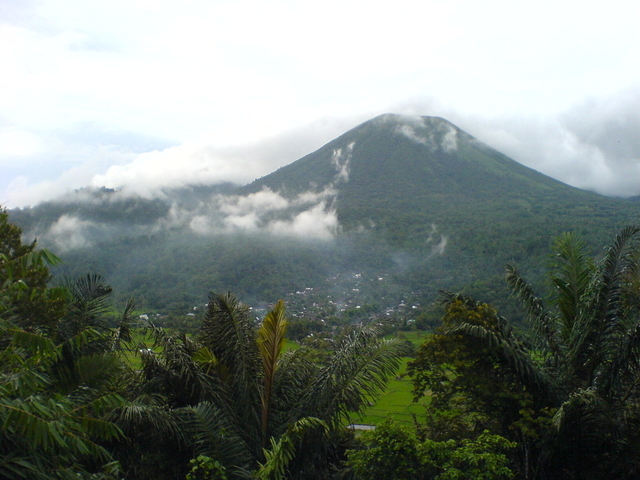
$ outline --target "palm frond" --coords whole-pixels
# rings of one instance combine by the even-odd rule
[[[554,288],[553,299],[560,313],[559,317],[563,325],[565,331],[569,331],[582,313],[585,295],[588,291],[595,268],[588,249],[586,242],[574,234],[569,232],[559,236],[554,243],[554,265],[551,275],[552,284]]]
[[[561,345],[559,342],[556,322],[547,312],[540,297],[535,294],[531,285],[527,282],[523,278],[515,267],[508,265],[507,267],[506,280],[513,293],[522,303],[535,333],[543,340],[557,362],[563,356]]]
[[[134,313],[136,307],[134,299],[129,298],[125,304],[124,308],[117,325],[113,332],[112,344],[111,349],[114,350],[119,350],[122,343],[129,344],[132,340],[132,330],[141,323],[135,318]]]
[[[154,350],[159,350],[150,352],[145,348],[141,348],[143,371],[145,379],[144,390],[151,392],[159,392],[166,395],[172,407],[179,407],[196,404],[214,394],[214,379],[203,370],[195,359],[197,353],[203,347],[186,336],[174,336],[150,324],[151,334],[154,339]]]
[[[380,328],[376,325],[369,325],[355,329],[351,334],[344,337],[325,365],[321,367],[301,400],[299,407],[302,411],[298,418],[305,416],[315,416],[324,421],[333,429],[349,418],[351,414],[362,412],[370,400],[380,394],[385,387],[389,377],[397,371],[401,354],[400,344],[394,340],[379,340]]]
[[[606,398],[612,399],[617,398],[624,404],[632,394],[637,393],[640,381],[640,323],[622,334],[621,334],[615,351],[610,356],[610,360],[602,366],[598,374],[594,379],[594,385],[602,395]]]
[[[71,281],[67,281],[66,286],[70,294],[69,311],[69,315],[75,322],[84,325],[95,325],[101,315],[105,314],[109,308],[107,300],[112,291],[111,287],[106,284],[105,280],[101,275],[95,274],[88,274]]]
[[[565,471],[570,472],[577,478],[587,478],[591,479],[608,478],[612,458],[618,449],[620,440],[619,418],[609,404],[592,389],[576,389],[557,411],[553,418],[551,427],[542,441],[548,456],[545,461],[551,471]]]
[[[257,441],[255,448],[260,448],[261,403],[260,396],[262,377],[261,361],[256,340],[256,330],[249,316],[248,308],[229,293],[222,295],[212,293],[202,325],[199,337],[200,342],[211,350],[217,361],[216,376],[224,386],[225,394],[230,407],[235,411],[239,423],[246,425],[248,429],[256,428],[256,431],[251,433]]]
[[[325,422],[317,418],[311,417],[305,417],[290,425],[286,432],[277,440],[271,437],[271,449],[265,449],[264,454],[265,460],[264,464],[260,463],[258,469],[254,474],[256,479],[261,480],[284,480],[286,473],[287,465],[294,459],[296,452],[296,445],[310,432],[320,429],[324,430],[324,434],[328,433],[328,428]]]
[[[238,426],[229,417],[226,412],[210,402],[202,402],[196,405],[181,410],[181,415],[184,420],[188,430],[193,436],[195,443],[195,452],[199,455],[206,455],[217,460],[229,470],[244,470],[251,467],[253,456],[252,446],[248,445],[241,431],[237,430]]]
[[[259,361],[256,340],[256,332],[254,326],[249,318],[248,308],[229,293],[222,295],[211,293],[209,300],[208,307],[203,320],[199,337],[201,343],[210,348],[220,363],[226,367],[245,382],[250,383],[250,379],[255,379],[256,374],[259,370]]]
[[[17,347],[28,350],[30,354],[35,355],[39,358],[49,358],[53,360],[59,357],[59,350],[52,339],[39,333],[25,330],[13,326],[5,330],[5,333],[12,335],[12,344]]]
[[[616,333],[624,315],[624,286],[628,277],[637,275],[638,271],[637,252],[640,227],[627,227],[620,232],[608,248],[603,259],[598,266],[597,274],[593,276],[592,284],[589,289],[591,293],[581,327],[577,334],[579,340],[575,345],[573,353],[576,364],[582,366],[582,374],[587,385],[591,384],[597,373],[598,366],[605,364],[616,349]]]
[[[285,305],[283,300],[279,300],[275,306],[265,317],[257,333],[257,344],[262,362],[263,370],[264,385],[261,394],[262,411],[261,416],[261,425],[263,444],[266,444],[268,432],[268,426],[272,392],[275,380],[278,363],[284,344],[287,327],[287,321],[285,317]]]
[[[513,332],[505,318],[497,316],[496,312],[485,304],[463,295],[452,295],[447,298],[450,306],[457,302],[462,303],[465,307],[459,314],[459,318],[455,318],[448,326],[442,328],[442,333],[446,335],[459,335],[473,339],[475,343],[491,348],[500,359],[502,363],[510,369],[523,384],[546,400],[551,400],[555,396],[553,380],[534,359],[522,341]],[[472,324],[471,318],[476,319]],[[480,314],[479,319],[476,313]]]
[[[166,399],[158,394],[143,394],[110,411],[106,418],[111,422],[115,424],[129,437],[134,437],[141,432],[157,439],[171,439],[179,444],[186,445],[188,441],[184,422],[180,414],[174,409],[169,408],[166,404]]]

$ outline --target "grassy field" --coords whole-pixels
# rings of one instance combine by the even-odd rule
[[[424,406],[430,402],[428,397],[423,398],[417,403],[413,403],[412,386],[410,378],[405,375],[407,363],[413,359],[404,357],[397,376],[389,381],[386,389],[373,405],[368,408],[362,418],[356,417],[352,418],[353,423],[359,423],[375,425],[380,424],[389,417],[400,423],[412,423],[412,414],[420,416],[424,411]]]
[[[142,365],[140,353],[137,348],[135,351],[127,350],[125,352],[125,358],[126,360],[134,370],[140,369]],[[153,340],[147,335],[143,335],[141,331],[136,331],[133,335],[133,343],[138,347],[144,345],[148,348],[153,347]]]
[[[416,331],[412,331],[400,332],[398,335],[394,334],[390,337],[399,336],[404,337],[412,342],[417,349],[427,338],[431,334],[424,331],[420,331],[414,330]]]
[[[400,423],[413,423],[412,414],[419,416],[424,412],[424,406],[429,404],[430,399],[427,397],[421,398],[418,403],[413,403],[413,397],[412,392],[413,386],[410,379],[406,374],[406,368],[407,364],[413,358],[404,357],[398,371],[396,377],[390,380],[385,391],[381,395],[365,412],[363,418],[357,417],[352,418],[353,423],[359,423],[375,425],[382,423],[385,419],[390,418]],[[428,333],[417,331],[411,331],[409,332],[402,332],[402,335],[409,340],[417,347],[423,343],[427,337]]]

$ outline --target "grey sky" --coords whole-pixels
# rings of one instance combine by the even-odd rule
[[[640,47],[640,3],[616,0],[601,4],[574,1],[444,0],[381,2],[347,0],[316,2],[241,0],[230,1],[94,0],[42,0],[29,2],[5,0],[0,8],[0,205],[26,206],[88,184],[121,187],[152,194],[156,187],[187,182],[250,181],[296,159],[370,117],[385,112],[443,116],[470,133],[521,162],[571,184],[613,195],[640,195]]]

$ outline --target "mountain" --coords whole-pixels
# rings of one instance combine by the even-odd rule
[[[264,303],[314,292],[314,299],[331,298],[335,305],[374,304],[379,309],[411,297],[432,300],[438,290],[464,288],[499,304],[506,295],[501,277],[506,262],[518,264],[533,279],[546,268],[551,239],[569,229],[582,235],[597,252],[621,226],[638,222],[638,202],[604,196],[574,188],[524,166],[494,150],[442,118],[381,115],[353,129],[297,161],[245,186],[195,186],[163,192],[153,199],[145,199],[110,190],[85,190],[65,199],[10,213],[12,220],[22,226],[28,238],[37,236],[43,245],[59,251],[66,263],[59,274],[74,274],[91,270],[103,273],[122,296],[132,294],[150,308],[167,309],[177,305],[182,309],[204,302],[207,290],[231,290],[251,302]]]
[[[290,198],[310,191],[334,193],[330,203],[334,208],[343,234],[364,230],[373,234],[376,242],[385,242],[406,252],[429,256],[429,245],[445,260],[463,259],[466,265],[487,264],[502,266],[509,260],[534,265],[530,256],[546,255],[553,237],[565,231],[572,230],[584,235],[594,248],[601,246],[619,227],[639,221],[637,204],[627,200],[610,198],[569,186],[522,165],[489,147],[442,118],[383,115],[357,127],[305,157],[245,187],[244,193],[257,192],[266,188],[288,194]],[[476,272],[467,279],[477,282]]]
[[[621,210],[622,217],[634,213],[626,201],[611,199],[571,187],[524,166],[485,145],[444,119],[431,117],[406,117],[395,115],[383,115],[355,128],[311,154],[247,186],[245,192],[254,192],[267,188],[293,196],[306,192],[327,189],[335,191],[336,208],[341,227],[347,232],[365,225],[391,222],[391,226],[413,224],[417,231],[431,229],[431,222],[438,220],[443,228],[477,215],[492,217],[499,211],[498,219],[503,216],[543,216],[545,225],[551,216],[562,216],[563,222],[611,208]],[[412,218],[410,222],[403,221],[406,214]]]

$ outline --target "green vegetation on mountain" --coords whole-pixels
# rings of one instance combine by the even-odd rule
[[[527,270],[533,283],[541,287],[551,240],[567,230],[580,235],[597,252],[618,229],[638,221],[638,202],[607,197],[570,187],[511,160],[441,118],[383,115],[360,125],[303,158],[245,186],[195,186],[163,193],[151,200],[107,190],[78,192],[75,198],[11,212],[11,218],[46,247],[64,250],[65,264],[54,270],[60,276],[99,271],[123,296],[135,296],[146,309],[182,312],[204,303],[208,289],[236,292],[251,303],[261,304],[310,286],[316,295],[310,303],[331,301],[347,308],[374,303],[380,311],[411,298],[426,305],[435,298],[439,289],[459,290],[488,299],[508,314],[516,311],[501,280],[505,264],[510,263]],[[355,273],[363,276],[359,286],[350,280]]]

